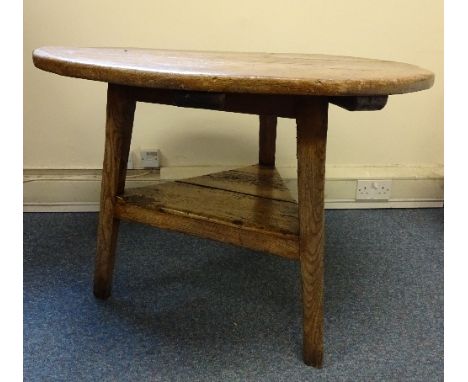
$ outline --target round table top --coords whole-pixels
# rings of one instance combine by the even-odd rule
[[[410,64],[388,61],[352,57],[309,54],[289,54],[183,51],[124,48],[94,48],[44,47],[34,50],[33,56],[34,65],[43,70],[67,76],[132,86],[216,92],[338,96],[387,95],[420,91],[431,87],[435,76],[429,71]]]

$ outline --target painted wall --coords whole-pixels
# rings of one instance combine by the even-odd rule
[[[443,0],[410,0],[377,1],[373,0],[336,1],[324,0],[295,0],[283,1],[261,0],[214,0],[160,1],[140,0],[130,1],[108,0],[90,1],[24,0],[24,168],[42,168],[68,169],[101,167],[103,152],[106,84],[62,77],[37,70],[32,64],[31,53],[34,48],[47,45],[78,46],[127,46],[178,49],[314,53],[349,55],[408,62],[435,71],[436,83],[430,91],[390,97],[387,107],[379,112],[347,112],[334,106],[330,107],[328,148],[327,159],[329,165],[392,166],[440,166],[443,162]],[[218,112],[183,109],[138,103],[132,149],[155,147],[161,149],[163,166],[194,166],[247,164],[256,161],[258,138],[257,117]],[[279,166],[296,166],[294,120],[279,119],[277,159]]]

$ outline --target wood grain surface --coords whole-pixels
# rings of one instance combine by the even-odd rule
[[[184,179],[177,182],[182,183],[186,183],[225,190],[253,196],[259,196],[264,198],[296,203],[289,190],[285,185],[281,177],[275,167],[271,168],[257,165],[254,165],[232,170],[209,174],[197,177]]]
[[[96,48],[44,47],[34,50],[33,55],[34,64],[41,69],[62,75],[125,85],[141,87],[224,92],[339,96],[350,95],[385,95],[412,92],[426,89],[432,86],[434,79],[433,73],[419,67],[403,63],[352,57],[309,54],[299,54],[181,51],[127,48]]]
[[[125,179],[136,103],[128,96],[126,87],[110,84],[108,88],[107,101],[105,143],[104,161],[103,165],[97,241],[97,250],[95,262],[94,293],[96,297],[104,299],[108,298],[111,292],[112,276],[114,265],[116,244],[119,225],[119,220],[115,218],[115,209],[116,195],[124,193]]]
[[[119,218],[137,221],[159,227],[222,241],[291,258],[298,258],[298,236],[299,232],[297,204],[290,195],[274,168],[260,168],[251,165],[249,168],[223,172],[185,180],[165,183],[154,186],[127,189],[122,197],[118,198],[116,213]]]
[[[323,311],[324,257],[324,195],[326,144],[328,111],[328,102],[320,97],[306,101],[300,108],[297,122],[298,191],[299,213],[299,228],[300,234],[299,243],[303,296],[303,354],[305,363],[312,366],[321,367],[323,362]]]

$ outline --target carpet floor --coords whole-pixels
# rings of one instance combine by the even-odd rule
[[[96,235],[97,213],[24,213],[24,381],[443,381],[443,209],[403,210],[326,210],[325,311],[325,353],[323,370],[306,367],[302,361],[302,307],[300,297],[299,263],[293,261],[225,244],[160,230],[132,223],[121,223],[113,295],[105,302],[97,300],[92,296],[92,274]]]

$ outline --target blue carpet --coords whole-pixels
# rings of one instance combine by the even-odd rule
[[[24,214],[24,380],[29,381],[430,381],[443,381],[443,209],[419,209],[415,210],[336,210],[326,212],[325,347],[324,369],[319,370],[304,365],[301,356],[302,341],[299,266],[296,262],[228,245],[130,223],[121,223],[113,295],[105,302],[97,300],[92,295],[92,272],[96,235],[97,215],[93,213]]]

